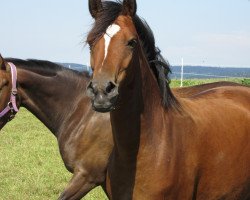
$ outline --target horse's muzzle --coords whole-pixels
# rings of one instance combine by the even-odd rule
[[[105,112],[109,112],[115,109],[115,105],[118,97],[118,86],[114,83],[110,81],[108,83],[102,84],[104,83],[101,84],[97,82],[91,81],[87,87],[87,96],[90,97],[90,98],[92,102],[92,106],[95,111],[104,113]]]

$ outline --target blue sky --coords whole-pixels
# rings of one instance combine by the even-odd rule
[[[137,0],[138,8],[138,14],[146,20],[153,30],[156,39],[157,45],[162,50],[162,54],[167,58],[172,65],[180,64],[182,56],[184,59],[185,64],[202,65],[246,67],[250,67],[250,0],[175,0],[157,0],[153,1],[145,0]],[[8,0],[2,0],[0,16],[1,21],[0,36],[0,52],[5,57],[28,58],[45,59],[60,62],[73,62],[83,64],[89,63],[89,56],[88,47],[84,47],[83,42],[87,33],[91,26],[93,21],[88,12],[88,7],[87,0],[24,0],[20,1]]]

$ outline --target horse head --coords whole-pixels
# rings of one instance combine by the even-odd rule
[[[88,36],[87,41],[91,50],[91,66],[93,70],[93,78],[90,82],[87,88],[87,95],[91,98],[93,107],[96,111],[103,112],[108,112],[114,109],[118,98],[120,87],[125,84],[129,84],[127,75],[133,73],[132,65],[134,58],[140,47],[139,43],[140,43],[136,29],[133,22],[133,18],[136,13],[136,0],[125,0],[121,6],[113,2],[105,2],[106,4],[102,3],[101,0],[89,0],[89,9],[92,16],[95,20],[95,24]],[[112,9],[115,13],[110,13],[112,6],[117,6],[117,9]]]

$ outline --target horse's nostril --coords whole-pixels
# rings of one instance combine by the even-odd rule
[[[116,84],[110,81],[107,85],[106,90],[106,91],[108,94],[112,92],[116,87]]]

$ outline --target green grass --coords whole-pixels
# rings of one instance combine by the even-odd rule
[[[0,200],[52,200],[57,198],[67,184],[70,179],[71,175],[65,168],[59,154],[57,142],[55,138],[46,127],[25,109],[21,109],[16,118],[6,125],[0,132]],[[107,199],[101,189],[102,188],[97,188],[84,198],[84,200],[92,200],[96,199],[101,200]],[[184,86],[186,86],[217,81],[217,79],[201,80],[184,80]],[[179,80],[173,80],[171,84],[173,87],[177,87],[181,84]],[[244,79],[230,80],[241,83]],[[248,79],[244,81],[247,82]]]
[[[60,156],[56,139],[44,125],[25,109],[21,109],[16,118],[7,124],[0,132],[0,200],[50,200],[57,199],[59,195],[67,184],[70,179],[71,175],[65,168]],[[101,188],[97,188],[91,192],[84,200],[107,199]]]

